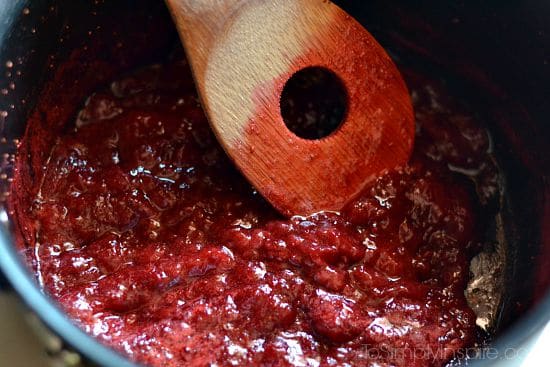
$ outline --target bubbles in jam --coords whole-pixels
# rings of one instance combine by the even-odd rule
[[[415,150],[408,166],[378,178],[340,213],[324,213],[286,219],[277,214],[234,168],[214,139],[197,99],[185,60],[147,67],[113,82],[110,87],[92,94],[76,118],[74,128],[59,137],[48,158],[42,163],[45,175],[28,217],[36,230],[36,240],[28,249],[43,287],[84,330],[133,359],[154,366],[219,366],[242,365],[273,366],[364,366],[369,365],[442,366],[476,341],[475,317],[463,295],[469,276],[468,265],[483,241],[483,223],[497,191],[498,174],[490,154],[490,143],[487,133],[474,116],[452,99],[438,82],[405,70],[418,121]]]

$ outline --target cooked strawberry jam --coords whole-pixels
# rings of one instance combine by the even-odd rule
[[[465,298],[469,262],[483,240],[483,213],[497,190],[497,174],[491,157],[488,135],[472,115],[451,98],[438,82],[405,71],[416,111],[417,132],[415,149],[409,165],[378,178],[340,213],[327,212],[285,219],[269,206],[232,165],[214,138],[199,104],[185,60],[147,67],[113,82],[110,86],[91,95],[76,118],[73,127],[60,136],[43,163],[44,179],[25,220],[36,231],[35,242],[27,245],[38,277],[46,292],[59,301],[67,313],[86,331],[135,360],[152,366],[364,366],[368,365],[439,366],[454,358],[457,352],[476,343],[476,319]],[[26,139],[35,139],[30,126]]]

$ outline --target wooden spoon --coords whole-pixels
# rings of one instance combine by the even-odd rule
[[[359,23],[331,2],[320,0],[166,0],[186,50],[206,115],[221,145],[246,177],[271,204],[285,215],[308,214],[323,210],[338,211],[370,182],[383,172],[406,163],[411,152],[414,135],[414,119],[409,93],[399,72],[385,51]],[[323,67],[338,75],[347,90],[348,104],[344,122],[330,136],[317,140],[308,140],[298,137],[286,127],[280,112],[280,96],[286,82],[294,73],[310,66]]]

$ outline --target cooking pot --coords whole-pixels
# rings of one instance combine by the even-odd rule
[[[544,1],[443,2],[439,1],[342,1],[337,2],[369,30],[400,64],[411,63],[432,73],[444,75],[452,93],[474,108],[492,134],[494,154],[502,171],[504,194],[499,204],[502,222],[499,242],[504,246],[505,259],[500,270],[503,275],[503,291],[493,325],[494,338],[488,344],[493,354],[468,362],[488,365],[509,358],[509,351],[528,347],[530,342],[550,320],[550,148],[550,102],[550,59],[550,4]],[[55,110],[56,96],[44,89],[54,72],[68,58],[75,62],[73,83],[89,93],[116,73],[160,59],[170,51],[177,42],[177,37],[162,1],[147,0],[89,1],[84,0],[60,1],[0,0],[0,222],[0,269],[29,307],[57,334],[76,350],[93,362],[107,366],[129,366],[133,364],[84,333],[67,319],[54,302],[41,292],[36,281],[22,261],[14,245],[14,232],[19,230],[12,222],[7,203],[14,158],[30,113],[45,113],[35,109],[38,100],[49,103],[50,110]],[[77,105],[87,96],[76,93],[72,97]],[[59,112],[60,123],[71,118],[70,114]]]

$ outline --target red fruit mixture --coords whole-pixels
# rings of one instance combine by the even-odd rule
[[[484,206],[499,189],[486,131],[435,82],[406,71],[405,76],[412,92],[418,127],[414,154],[407,168],[379,177],[340,213],[326,213],[282,219],[238,173],[216,142],[199,105],[185,61],[146,68],[113,82],[109,88],[90,95],[71,129],[58,138],[49,156],[41,162],[45,174],[33,205],[19,221],[37,233],[26,251],[43,286],[86,331],[138,361],[155,366],[225,366],[236,365],[277,366],[362,366],[372,364],[406,366],[441,366],[454,357],[456,352],[476,343],[475,317],[464,297],[470,258],[479,250]],[[30,126],[25,139],[38,139]]]

